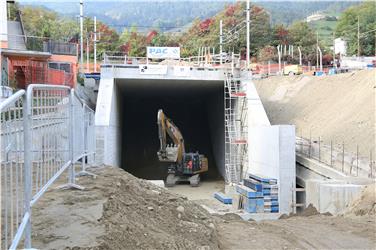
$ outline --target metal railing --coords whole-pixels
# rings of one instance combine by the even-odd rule
[[[240,54],[232,54],[226,57],[222,64],[220,64],[220,54],[200,54],[197,56],[193,56],[185,58],[175,59],[161,59],[153,60],[149,58],[145,57],[137,57],[127,56],[126,53],[118,52],[104,52],[103,55],[103,64],[126,65],[142,65],[146,64],[155,65],[181,66],[206,67],[217,67],[228,68],[235,67],[240,68],[245,63],[240,60]]]
[[[23,239],[25,248],[31,248],[31,208],[47,190],[64,172],[68,170],[68,181],[64,188],[83,188],[75,183],[75,173],[74,164],[81,160],[83,167],[86,162],[90,164],[94,162],[95,143],[91,141],[95,137],[93,120],[94,112],[85,105],[76,95],[73,89],[66,86],[34,84],[28,86],[27,91],[21,90],[5,100],[0,104],[1,118],[1,160],[0,179],[1,197],[0,206],[1,216],[0,249],[16,249]]]
[[[66,55],[77,56],[78,50],[78,44],[67,41],[59,41],[46,37],[31,36],[15,34],[7,34],[9,45],[9,49],[16,51],[26,51],[24,50],[39,52],[45,52],[58,55]]]
[[[359,177],[372,178],[376,178],[376,173],[374,155],[374,149],[369,150],[368,154],[361,154],[358,144],[356,147],[356,153],[349,152],[347,147],[344,142],[338,144],[332,141],[326,144],[325,144],[322,137],[312,138],[314,137],[306,138],[301,137],[296,137],[296,152],[301,155],[317,161],[325,165],[350,176]]]

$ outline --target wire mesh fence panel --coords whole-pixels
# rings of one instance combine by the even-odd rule
[[[0,249],[8,249],[11,245],[23,220],[24,214],[24,170],[23,166],[24,158],[23,124],[24,120],[23,107],[23,99],[25,91],[21,90],[5,101],[1,105],[1,128],[0,132],[1,154],[0,183],[0,193],[1,197],[0,204],[0,218],[1,222],[0,233]]]
[[[69,148],[69,139],[70,99],[70,88],[61,86],[47,87],[31,85],[28,91],[29,97],[28,101],[29,107],[29,122],[31,146],[30,150],[32,163],[31,167],[32,205],[42,195],[53,181],[53,177],[58,176],[66,168],[70,161]]]
[[[0,103],[1,119],[0,143],[1,147],[0,189],[1,198],[0,203],[0,217],[1,221],[0,234],[0,249],[16,249],[23,239],[25,248],[31,248],[31,209],[33,205],[66,169],[70,169],[68,182],[64,187],[71,188],[80,188],[75,182],[73,165],[77,161],[85,162],[87,156],[91,156],[90,163],[94,163],[95,142],[94,111],[87,107],[68,86],[33,84],[28,87],[27,91],[21,90]]]

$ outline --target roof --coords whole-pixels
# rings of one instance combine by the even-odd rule
[[[22,56],[38,58],[47,58],[51,57],[52,54],[48,52],[31,51],[27,50],[20,50],[4,49],[0,49],[0,53],[3,55],[12,56]]]

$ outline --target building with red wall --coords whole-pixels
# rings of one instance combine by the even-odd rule
[[[11,21],[7,19],[7,14],[5,1],[1,1],[0,8],[0,22],[1,26],[0,43],[0,56],[1,78],[1,85],[10,87],[14,89],[24,89],[30,84],[38,83],[39,84],[49,84],[66,85],[71,87],[75,87],[77,80],[77,70],[78,66],[77,45],[76,43],[59,42],[46,38],[27,36],[24,31],[21,13],[17,13],[18,17],[16,21]]]

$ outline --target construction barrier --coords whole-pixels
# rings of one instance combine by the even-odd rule
[[[91,143],[94,139],[94,112],[81,102],[73,90],[66,86],[33,84],[28,87],[27,91],[21,90],[0,103],[1,119],[1,158],[0,181],[1,194],[0,209],[1,216],[0,249],[16,249],[23,240],[25,248],[31,248],[31,208],[46,191],[64,172],[68,169],[68,181],[64,188],[82,188],[75,183],[75,172],[74,165],[77,161],[94,163],[95,143]],[[76,126],[79,126],[80,130],[76,132]]]

